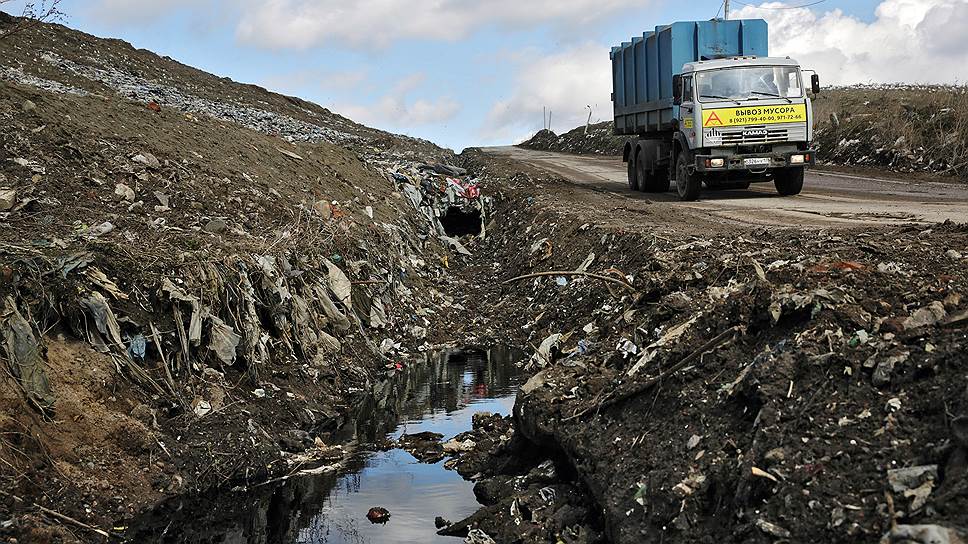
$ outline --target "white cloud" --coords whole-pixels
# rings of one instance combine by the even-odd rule
[[[398,40],[410,38],[452,41],[459,41],[482,26],[493,24],[511,27],[548,23],[562,27],[579,27],[617,14],[623,9],[642,6],[642,0],[488,0],[358,0],[350,2],[343,0],[248,0],[237,28],[237,38],[242,42],[265,47],[305,49],[325,43],[336,43],[361,48],[383,48]]]
[[[875,10],[875,19],[869,23],[847,15],[839,10],[817,13],[808,9],[757,9],[747,6],[735,13],[737,18],[763,18],[769,21],[771,55],[797,58],[805,68],[816,69],[825,83],[837,84],[906,82],[913,83],[951,83],[968,81],[968,48],[964,44],[964,35],[968,27],[968,0],[883,0]],[[768,8],[789,7],[794,4],[787,2],[767,2],[759,5]]]
[[[355,121],[382,128],[409,127],[427,125],[446,122],[455,117],[462,109],[462,105],[450,96],[444,96],[433,99],[419,98],[411,101],[410,96],[426,81],[426,74],[416,73],[399,81],[384,93],[374,104],[368,105],[351,104],[337,105],[332,109]]]
[[[560,133],[585,123],[588,116],[588,105],[593,106],[593,121],[600,119],[610,119],[612,111],[609,48],[596,43],[586,43],[544,56],[533,53],[517,60],[517,73],[509,97],[499,101],[491,108],[481,135],[490,141],[510,141],[528,131],[534,132],[542,127],[543,108],[547,107],[552,113],[552,128]]]

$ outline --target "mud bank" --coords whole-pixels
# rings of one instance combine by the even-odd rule
[[[169,497],[267,481],[308,463],[339,457],[337,431],[346,428],[350,406],[416,356],[476,332],[467,330],[454,294],[461,286],[450,270],[465,258],[448,234],[452,226],[486,236],[489,202],[465,171],[452,167],[453,153],[425,142],[364,127],[312,104],[200,72],[119,41],[104,40],[54,25],[37,25],[0,41],[0,302],[0,535],[28,542],[94,541]]]
[[[939,525],[931,531],[964,530],[966,499],[964,426],[968,415],[968,380],[964,367],[966,273],[961,259],[968,233],[962,225],[904,226],[858,231],[727,228],[696,234],[666,230],[656,218],[630,219],[622,228],[599,220],[594,198],[574,198],[565,185],[508,163],[468,152],[468,160],[508,174],[499,212],[504,221],[488,240],[487,259],[501,264],[500,279],[545,271],[560,271],[507,284],[494,280],[482,288],[494,306],[482,309],[483,319],[499,319],[533,349],[529,368],[537,374],[523,387],[515,407],[514,433],[526,442],[561,454],[580,489],[593,499],[609,542],[878,541],[893,529],[898,538],[912,532],[911,525]],[[528,517],[511,522],[521,541],[543,541],[525,535],[546,521]],[[628,287],[569,273],[582,270],[622,280]]]

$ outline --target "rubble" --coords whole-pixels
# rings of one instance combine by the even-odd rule
[[[949,442],[948,419],[932,409],[942,397],[953,407],[951,415],[963,414],[965,381],[956,361],[967,320],[961,320],[966,275],[942,248],[961,245],[967,233],[960,224],[867,230],[856,243],[857,232],[748,229],[742,232],[657,232],[654,238],[633,231],[650,227],[627,223],[615,228],[582,229],[589,210],[575,213],[574,203],[548,199],[524,213],[503,212],[512,222],[488,234],[495,261],[516,263],[498,276],[505,278],[578,268],[594,253],[589,272],[615,268],[630,276],[632,290],[617,297],[601,286],[579,282],[562,287],[550,282],[501,284],[521,302],[505,302],[488,314],[523,332],[531,348],[533,376],[521,387],[515,408],[513,449],[528,456],[528,444],[556,452],[590,489],[611,542],[691,541],[694,536],[742,541],[765,539],[876,540],[890,530],[884,493],[895,494],[898,522],[946,524],[964,503],[952,504],[941,466],[952,450],[931,448]],[[504,527],[509,517],[484,509],[473,520],[482,527]],[[543,261],[531,249],[542,239],[565,240]],[[508,192],[519,203],[536,193],[523,183]],[[504,477],[483,471],[479,486],[498,486]],[[932,467],[906,479],[904,467]],[[736,330],[724,345],[709,341]],[[491,167],[500,159],[478,158]]]

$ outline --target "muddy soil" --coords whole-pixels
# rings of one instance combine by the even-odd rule
[[[0,535],[28,542],[93,541],[169,497],[265,481],[305,465],[329,461],[350,406],[393,374],[415,354],[468,335],[453,298],[459,284],[448,270],[465,257],[437,240],[444,233],[439,210],[460,209],[484,219],[484,198],[466,198],[465,185],[449,183],[446,178],[470,179],[440,164],[455,161],[453,154],[432,144],[363,127],[313,105],[203,73],[116,40],[104,40],[54,25],[39,25],[0,41],[0,328],[3,338],[0,400]],[[16,23],[4,15],[0,25]]]
[[[674,236],[627,231],[588,212],[594,190],[585,195],[526,166],[470,151],[464,158],[507,176],[500,215],[505,220],[490,238],[478,271],[495,270],[502,280],[542,271],[563,271],[507,284],[492,279],[477,297],[495,302],[477,308],[522,336],[535,353],[530,366],[537,374],[523,387],[515,407],[514,434],[562,456],[601,511],[605,539],[616,542],[777,541],[876,542],[894,526],[933,524],[962,530],[966,524],[964,424],[968,419],[968,387],[963,350],[966,338],[964,253],[968,232],[963,225],[905,225],[857,230],[735,227]],[[568,273],[581,269],[624,282],[626,286]],[[922,476],[920,480],[898,483],[906,468]],[[521,530],[520,541],[533,541]]]

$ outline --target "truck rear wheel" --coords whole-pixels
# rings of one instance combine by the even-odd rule
[[[633,154],[629,159],[627,163],[628,167],[628,183],[630,190],[635,191],[639,191],[639,182],[637,172],[637,161],[636,154]]]
[[[774,184],[779,194],[783,196],[789,196],[798,195],[802,191],[804,180],[804,168],[785,168],[774,171]]]
[[[639,152],[637,162],[637,172],[640,189],[645,192],[656,193],[668,192],[669,186],[668,176],[662,170],[652,171],[651,165],[646,163],[646,154],[643,152]]]
[[[689,172],[689,163],[686,153],[680,153],[677,160],[676,169],[676,178],[677,190],[681,201],[693,201],[698,200],[702,183],[698,175]]]

